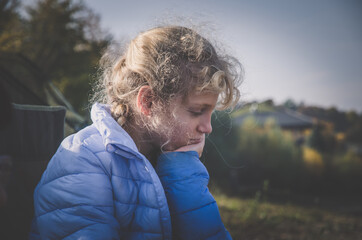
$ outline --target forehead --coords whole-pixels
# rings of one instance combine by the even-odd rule
[[[214,108],[216,105],[218,98],[219,94],[218,93],[202,92],[193,91],[186,96],[182,102],[183,104],[188,105],[192,105],[209,106]]]

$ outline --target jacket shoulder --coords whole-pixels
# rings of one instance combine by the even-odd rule
[[[76,133],[69,136],[63,140],[60,146],[60,150],[62,148],[71,150],[72,149],[76,149],[81,146],[84,147],[93,153],[96,153],[101,151],[105,151],[105,147],[104,146],[102,137],[99,132],[95,127],[94,125],[90,125]]]
[[[34,203],[36,224],[41,236],[46,239],[62,239],[68,237],[74,239],[82,236],[88,238],[92,237],[100,239],[97,234],[103,233],[104,238],[115,239],[119,238],[118,233],[119,224],[114,217],[114,211],[113,192],[110,179],[107,175],[107,171],[96,153],[102,150],[103,143],[101,137],[95,128],[90,126],[65,139],[49,163],[47,168],[43,176],[34,193]]]
[[[102,158],[102,161],[97,155],[98,153],[106,151],[103,143],[102,138],[95,127],[91,125],[74,134],[69,136],[63,140],[57,151],[53,156],[49,163],[41,181],[42,184],[67,175],[71,175],[83,173],[95,173],[104,174],[108,175],[109,170],[104,166],[108,166],[107,161],[109,162],[111,158]]]

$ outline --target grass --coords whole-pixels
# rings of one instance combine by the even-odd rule
[[[222,194],[215,193],[214,196],[218,204],[223,221],[234,240],[271,240],[275,239],[282,240],[305,240],[309,239],[334,240],[341,239],[346,240],[351,239],[362,239],[362,222],[360,217],[344,215],[320,209],[307,207],[295,206],[290,204],[282,205],[266,202],[261,199],[261,194],[257,193],[254,199],[248,199],[230,198]]]

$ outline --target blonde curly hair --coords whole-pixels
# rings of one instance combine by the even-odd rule
[[[151,89],[161,108],[167,107],[174,97],[181,96],[186,97],[189,92],[196,91],[219,93],[219,99],[216,109],[221,110],[232,107],[238,102],[240,95],[238,88],[242,77],[242,69],[240,63],[234,58],[224,55],[218,54],[210,42],[191,29],[180,26],[166,26],[152,29],[140,34],[130,42],[122,55],[114,59],[107,52],[101,59],[102,76],[99,80],[96,99],[110,105],[112,116],[122,126],[129,120],[134,119],[135,113],[134,98],[142,86],[148,85]]]

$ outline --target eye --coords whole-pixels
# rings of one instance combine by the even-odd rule
[[[188,112],[190,112],[192,116],[196,116],[195,117],[202,115],[204,111],[202,110],[188,110]]]

